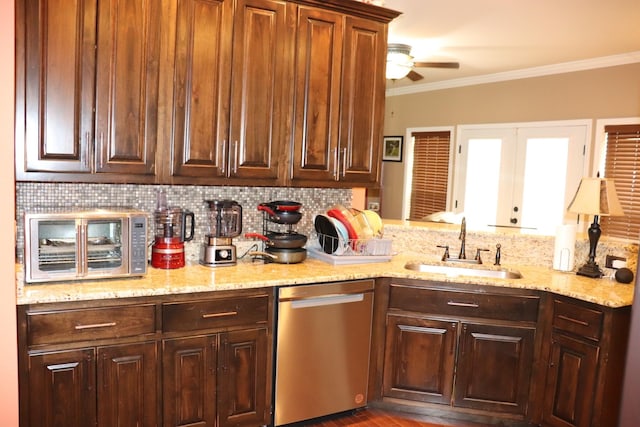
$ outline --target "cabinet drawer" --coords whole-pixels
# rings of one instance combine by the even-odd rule
[[[162,310],[163,330],[169,332],[190,331],[215,328],[266,323],[268,319],[268,296],[260,296],[259,297],[237,298],[203,301],[185,302],[164,304]]]
[[[556,299],[554,300],[553,323],[553,328],[575,334],[595,341],[599,340],[601,335],[603,318],[603,311]]]
[[[115,338],[155,333],[155,305],[150,305],[85,309],[51,312],[35,312],[27,313],[28,341],[29,345],[52,344],[88,340]]]
[[[459,317],[477,317],[494,319],[498,320],[525,321],[536,322],[538,313],[539,297],[535,296],[506,295],[430,289],[424,289],[413,287],[397,285],[391,285],[389,307],[403,310]]]

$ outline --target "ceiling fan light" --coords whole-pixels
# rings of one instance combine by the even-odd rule
[[[410,54],[410,46],[403,44],[389,44],[387,54],[386,77],[387,79],[394,80],[404,78],[411,70],[413,66],[413,58]]]
[[[395,63],[387,60],[386,69],[386,79],[395,80],[403,78],[411,71],[412,65]]]

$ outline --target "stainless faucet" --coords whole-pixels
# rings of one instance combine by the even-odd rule
[[[459,238],[461,241],[461,245],[460,252],[458,258],[459,259],[466,259],[465,244],[466,246],[466,217],[463,217],[461,222],[461,226]]]

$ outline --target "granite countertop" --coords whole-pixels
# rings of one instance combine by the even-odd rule
[[[523,277],[519,279],[501,279],[465,276],[451,277],[441,274],[416,272],[403,268],[406,262],[416,260],[435,261],[421,253],[404,252],[393,256],[390,261],[347,265],[335,265],[309,257],[303,263],[286,265],[247,260],[241,260],[234,266],[212,268],[190,263],[182,269],[164,270],[150,267],[146,276],[141,278],[113,279],[24,285],[21,265],[16,267],[17,301],[19,305],[40,303],[133,297],[269,287],[383,277],[434,280],[455,283],[469,283],[493,286],[547,291],[614,308],[632,305],[634,288],[633,284],[620,284],[609,278],[594,279],[536,266],[502,265],[507,269],[520,271]]]

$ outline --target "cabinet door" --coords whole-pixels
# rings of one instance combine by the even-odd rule
[[[164,5],[158,0],[101,0],[99,4],[98,21],[95,124],[96,130],[96,172],[103,172],[142,175],[153,175],[155,171],[159,82],[160,31],[161,11]]]
[[[289,15],[295,15],[295,7],[283,1],[267,0],[238,0],[234,16],[234,25],[232,87],[231,95],[232,103],[229,143],[230,161],[229,176],[233,178],[247,178],[265,180],[261,185],[275,184],[286,171],[283,149],[290,140],[290,109],[291,99],[285,95],[291,92],[291,82],[293,58],[293,28],[288,27]]]
[[[527,407],[529,386],[533,360],[533,346],[536,328],[531,327],[499,326],[462,323],[457,367],[454,406],[521,414],[525,414]]]
[[[80,0],[73,2],[62,0],[23,0],[16,2],[16,34],[18,55],[24,55],[24,75],[18,73],[17,78],[23,80],[17,86],[24,89],[24,107],[18,102],[18,108],[25,108],[24,129],[16,129],[17,134],[24,132],[24,147],[16,146],[16,170],[19,176],[23,172],[89,172],[91,167],[90,159],[92,155],[90,148],[93,135],[94,82],[95,78],[96,0]]]
[[[228,165],[228,153],[229,111],[231,64],[231,45],[233,0],[180,0],[177,4],[177,10],[175,16],[175,39],[173,111],[173,119],[171,175],[175,177],[200,178],[226,177]]]
[[[599,347],[584,342],[558,333],[553,333],[552,340],[551,356],[547,370],[547,381],[545,389],[545,396],[543,418],[545,425],[557,427],[583,427],[590,426],[595,391],[598,362]]]
[[[268,390],[267,379],[270,374],[268,370],[267,337],[267,329],[255,329],[251,330],[235,331],[221,334],[221,343],[219,365],[219,389],[225,391],[218,396],[219,427],[244,426],[251,427],[268,424],[269,419],[268,398]]]
[[[157,425],[158,396],[157,383],[158,355],[156,342],[140,343],[98,348],[97,368],[98,402],[98,426],[111,427],[125,427],[129,426],[150,427]]]
[[[216,418],[216,377],[218,346],[217,335],[163,340],[163,423],[164,427],[189,426],[214,426]]]
[[[38,354],[29,356],[29,378],[28,382],[29,414],[29,427],[67,427],[96,426],[96,391],[95,384],[96,366],[94,353],[93,349],[76,350]]]
[[[344,25],[343,16],[334,12],[300,6],[298,10],[298,20],[295,71],[294,151],[293,156],[292,175],[293,181],[308,181],[328,182],[338,180],[338,144],[340,97],[340,85],[342,62],[342,48]]]
[[[387,331],[384,362],[383,396],[419,401],[449,404],[451,399],[456,345],[457,323],[430,319],[403,316],[389,315],[387,319]]]
[[[351,183],[373,184],[377,182],[381,157],[382,125],[384,118],[384,106],[386,50],[386,24],[347,16],[344,39],[344,46],[340,129],[339,168],[340,180]]]

